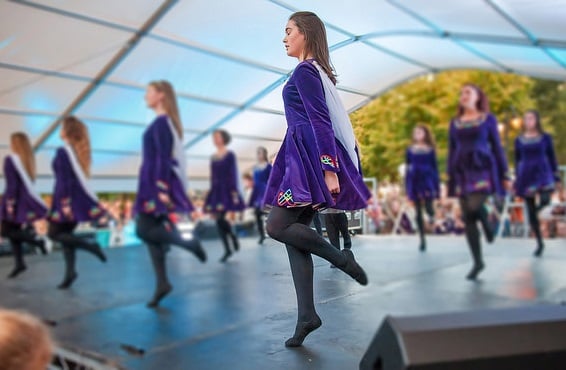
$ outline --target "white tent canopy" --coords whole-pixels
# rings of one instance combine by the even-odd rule
[[[448,69],[470,68],[512,72],[539,77],[562,80],[566,78],[566,0],[472,0],[464,2],[433,0],[354,0],[350,1],[206,0],[161,1],[151,0],[37,0],[37,1],[0,1],[0,155],[7,154],[10,132],[26,131],[37,146],[41,191],[50,191],[50,163],[54,150],[60,143],[56,123],[63,113],[71,112],[88,123],[93,147],[93,182],[97,191],[134,191],[140,159],[141,135],[153,117],[142,101],[145,87],[150,80],[167,79],[173,83],[178,93],[185,134],[188,174],[192,187],[206,188],[212,147],[209,132],[221,126],[234,135],[232,147],[239,157],[241,170],[249,169],[253,163],[257,146],[264,145],[273,153],[277,151],[286,128],[281,95],[282,87],[297,61],[285,56],[282,42],[284,26],[291,13],[297,10],[313,10],[326,22],[332,59],[339,76],[339,90],[349,111],[360,107],[391,87],[417,76]]]

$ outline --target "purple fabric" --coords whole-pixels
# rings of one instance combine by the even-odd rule
[[[436,153],[434,149],[425,150],[421,150],[417,148],[409,147],[406,152],[406,173],[405,177],[406,193],[411,201],[434,199],[439,198],[439,176],[437,166]]]
[[[448,173],[449,178],[448,191],[448,196],[460,196],[472,193],[498,194],[502,197],[505,193],[503,182],[507,177],[508,166],[505,154],[499,136],[496,118],[491,114],[487,114],[484,119],[476,124],[469,124],[455,119],[451,122],[449,134]]]
[[[335,139],[325,98],[322,82],[318,71],[311,60],[299,63],[283,90],[283,95],[287,125],[287,131],[273,167],[266,191],[264,202],[272,206],[291,207],[309,204],[323,208],[330,207],[345,210],[364,209],[371,195],[363,180],[362,176],[341,144]],[[341,189],[340,194],[334,198],[329,192],[324,180],[324,170],[337,172]]]
[[[252,191],[249,202],[249,207],[259,208],[263,208],[264,204],[263,200],[264,198],[267,185],[272,168],[272,164],[267,164],[264,168],[256,167],[253,173],[253,186]]]
[[[140,170],[137,196],[133,209],[134,214],[141,213],[159,215],[173,213],[191,213],[194,208],[181,181],[175,173],[174,168],[176,162],[173,156],[173,134],[168,124],[166,114],[157,117],[146,130],[143,136],[142,149],[142,162]],[[171,201],[169,204],[164,203],[158,198],[159,192],[168,195]]]
[[[56,223],[93,221],[98,219],[106,214],[98,202],[87,193],[73,170],[70,158],[64,148],[58,148],[54,159],[52,163],[55,179],[55,186],[52,199],[52,204],[49,213],[49,220]],[[71,215],[67,216],[63,214],[63,208],[68,205],[71,209]]]
[[[3,170],[6,184],[4,193],[0,205],[0,219],[18,224],[30,223],[45,217],[47,213],[46,207],[40,203],[31,195],[24,182],[21,178],[11,158],[8,155],[4,160]],[[8,212],[11,206],[13,212]]]
[[[520,196],[531,196],[541,191],[549,191],[553,190],[556,182],[560,182],[560,177],[552,140],[551,136],[545,133],[537,138],[532,138],[518,137],[515,141],[515,168],[516,172],[515,189],[516,194]]]
[[[238,172],[236,158],[233,152],[228,151],[223,158],[213,158],[211,161],[211,188],[207,196],[205,203],[205,211],[210,212],[241,211],[245,208],[245,204],[240,193],[238,185]]]

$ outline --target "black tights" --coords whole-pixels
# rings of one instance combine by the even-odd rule
[[[232,227],[226,218],[226,212],[220,212],[216,214],[216,222],[218,229],[225,251],[225,258],[233,253],[230,248],[229,239],[231,239],[233,243],[235,251],[239,250],[239,241]]]
[[[430,218],[434,217],[434,212],[433,203],[432,199],[416,200],[414,204],[416,212],[416,221],[420,238],[420,249],[425,251],[426,247],[425,234],[425,230],[423,216],[423,207],[427,214]]]
[[[152,262],[156,278],[156,293],[163,292],[172,288],[167,276],[166,267],[166,254],[169,250],[170,245],[178,246],[195,254],[203,263],[206,258],[198,240],[198,239],[187,240],[183,239],[181,235],[173,222],[172,222],[164,215],[159,216],[140,213],[137,217],[136,224],[136,233],[140,239],[146,243]]]
[[[488,220],[487,210],[485,209],[484,204],[487,199],[487,194],[477,193],[471,193],[460,198],[460,202],[465,228],[465,233],[475,266],[483,266],[483,260],[481,248],[480,234],[477,223],[479,220],[482,225],[485,233],[488,240],[492,240],[493,236]]]
[[[265,240],[264,219],[264,215],[265,215],[264,211],[260,208],[255,208],[255,214],[258,231],[258,232],[260,236],[260,245]]]
[[[551,196],[551,192],[546,191],[540,193],[539,198],[539,204],[536,203],[536,196],[525,197],[529,222],[535,236],[539,248],[542,248],[543,244],[541,232],[540,227],[540,222],[538,216],[539,211],[543,208],[550,204]]]
[[[42,243],[41,239],[37,239],[35,234],[29,230],[23,228],[21,224],[15,223],[4,220],[2,221],[1,230],[2,236],[10,241],[15,263],[14,270],[9,276],[16,276],[18,271],[23,271],[26,267],[23,254],[23,243],[27,243],[41,248]]]
[[[346,213],[342,212],[340,213],[329,213],[325,214],[325,222],[327,234],[330,242],[334,247],[340,250],[340,235],[342,235],[344,242],[344,249],[351,249],[352,244],[351,239],[348,228],[348,221]]]
[[[312,253],[339,267],[345,265],[346,261],[345,257],[314,230],[310,228],[315,212],[311,206],[291,208],[274,207],[271,211],[267,221],[267,232],[272,238],[285,244],[288,255],[298,303],[298,322],[309,322],[318,317],[314,306],[313,287],[313,266]]]

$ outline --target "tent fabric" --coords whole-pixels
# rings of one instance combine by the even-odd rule
[[[89,124],[93,150],[93,183],[96,191],[135,191],[140,157],[141,136],[153,115],[143,104],[145,84],[154,79],[169,79],[176,88],[185,129],[184,139],[190,185],[194,188],[208,187],[209,157],[214,152],[209,132],[220,127],[230,130],[234,137],[232,148],[238,156],[240,169],[249,169],[254,161],[256,147],[263,145],[273,154],[277,151],[286,128],[281,95],[282,88],[297,61],[286,56],[282,42],[284,26],[291,13],[297,10],[312,10],[326,22],[332,61],[338,74],[338,89],[346,108],[351,111],[361,107],[393,86],[418,76],[451,69],[469,68],[508,72],[559,80],[566,79],[566,0],[472,0],[465,2],[448,2],[441,0],[359,0],[345,1],[285,0],[188,0],[174,1],[138,0],[102,1],[69,0],[0,1],[0,155],[7,155],[11,131],[24,130],[38,144],[37,153],[41,191],[48,191],[51,186],[50,163],[55,148],[61,144],[57,130],[40,142],[50,127],[119,52],[127,51],[72,112]],[[142,32],[141,27],[165,5],[152,27]],[[134,35],[141,37],[137,43],[128,44]]]

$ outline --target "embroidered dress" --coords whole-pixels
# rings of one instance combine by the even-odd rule
[[[335,208],[345,210],[353,210],[365,208],[370,195],[361,175],[357,150],[354,144],[351,150],[346,149],[335,136],[326,99],[324,86],[319,71],[311,59],[299,63],[283,90],[287,130],[281,147],[275,160],[265,195],[265,203],[272,206],[285,207],[293,207],[311,205],[316,208]],[[329,192],[324,179],[324,171],[336,172],[338,177],[341,190],[339,194],[334,196]],[[351,151],[356,158],[356,164],[352,159]]]
[[[439,176],[437,166],[436,154],[434,148],[421,148],[414,146],[410,146],[406,152],[406,171],[405,180],[407,196],[413,201],[422,200],[429,200],[439,198]]]
[[[543,191],[553,191],[556,182],[560,182],[560,176],[551,136],[545,133],[536,137],[528,138],[524,136],[519,136],[515,141],[515,165],[516,173],[515,188],[516,194],[522,197],[529,196],[533,196],[537,193]]]
[[[500,141],[496,118],[490,113],[475,121],[462,121],[457,118],[451,121],[449,135],[448,172],[449,179],[448,186],[448,196],[461,196],[472,193],[480,193],[504,195],[503,181],[507,178],[508,167],[506,157]]]
[[[5,189],[0,206],[0,218],[11,223],[20,224],[31,223],[46,216],[47,212],[47,207],[41,198],[35,191],[33,182],[29,177],[22,164],[18,155],[11,154],[5,157],[3,170],[6,183]]]
[[[51,222],[59,223],[74,222],[81,222],[97,220],[106,214],[100,205],[95,194],[91,192],[88,186],[86,178],[71,147],[66,146],[57,149],[56,155],[52,163],[52,167],[55,175],[55,185],[50,212],[48,217]],[[65,215],[63,211],[64,207],[70,207],[71,211],[71,215]]]
[[[241,211],[245,208],[245,204],[239,190],[238,183],[238,172],[236,158],[233,152],[229,151],[221,158],[217,158],[213,157],[211,163],[211,188],[207,196],[205,203],[205,211],[210,212]]]

